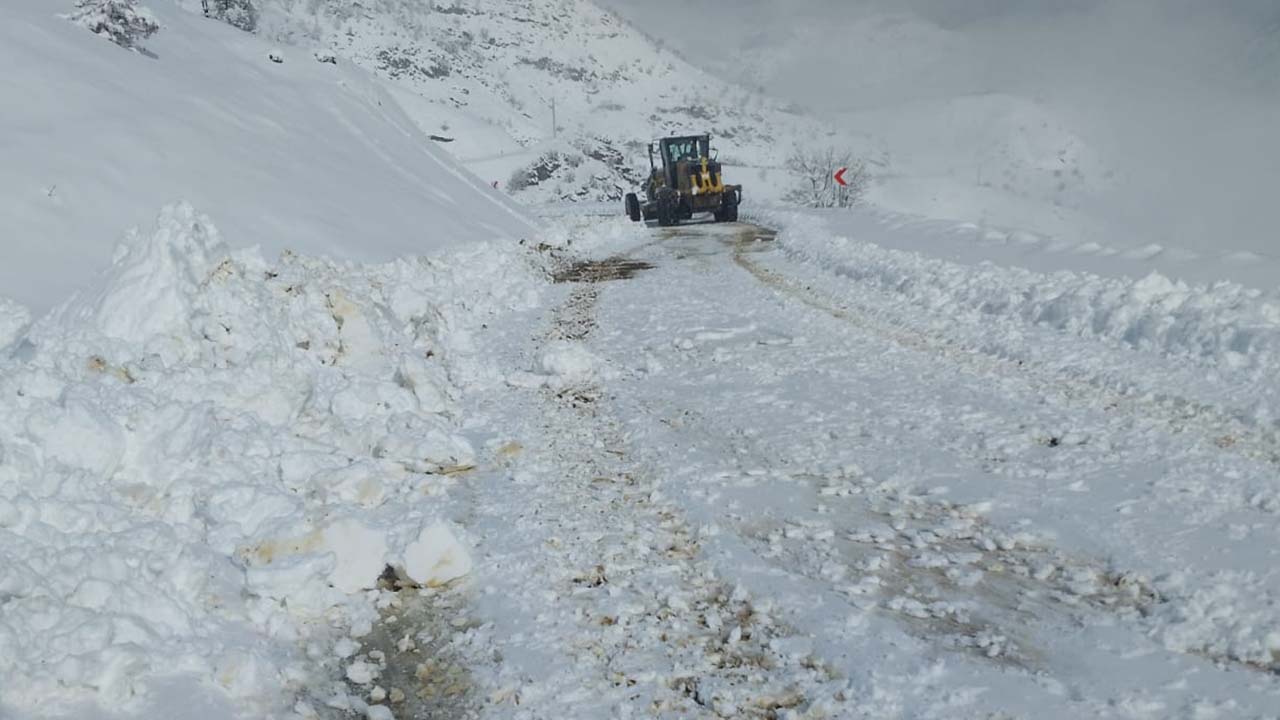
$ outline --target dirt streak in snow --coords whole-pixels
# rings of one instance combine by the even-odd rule
[[[777,651],[794,633],[743,590],[725,581],[702,555],[701,543],[676,503],[665,497],[656,469],[634,462],[630,439],[613,413],[608,385],[595,379],[534,389],[522,399],[535,422],[519,440],[523,450],[512,465],[532,477],[519,485],[519,514],[496,505],[477,511],[499,514],[515,535],[544,538],[533,556],[516,561],[542,579],[543,591],[522,594],[520,601],[538,608],[537,638],[545,638],[566,661],[537,671],[551,675],[536,686],[513,684],[500,687],[490,695],[494,712],[554,712],[573,717],[600,717],[632,712],[652,717],[716,717],[775,718],[785,711],[833,701],[842,686],[819,660],[809,654]],[[575,286],[538,338],[537,348],[589,340],[597,328],[596,303],[617,273],[597,270],[605,266],[639,269],[637,262],[577,264],[594,269],[572,276]],[[518,656],[517,649],[498,647],[504,655]]]

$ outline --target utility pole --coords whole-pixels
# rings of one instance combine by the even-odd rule
[[[551,113],[553,136],[554,140],[557,136],[556,102],[554,96],[551,99]]]

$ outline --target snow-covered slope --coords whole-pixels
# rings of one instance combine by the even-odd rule
[[[144,44],[156,57],[126,51],[54,15],[70,6],[38,0],[13,0],[0,9],[0,114],[5,172],[0,174],[0,217],[5,221],[0,293],[42,310],[61,299],[109,261],[116,236],[127,227],[148,224],[161,206],[185,198],[216,217],[227,239],[237,245],[258,244],[271,254],[284,249],[375,261],[484,239],[517,238],[532,231],[528,222],[509,201],[473,179],[451,157],[432,146],[377,83],[356,67],[318,63],[308,52],[287,52],[281,65],[268,60],[270,48],[261,39],[158,1],[152,9],[164,28]]]
[[[426,132],[449,140],[445,146],[487,180],[505,186],[517,176],[515,194],[529,201],[618,199],[637,184],[636,170],[648,167],[642,148],[650,138],[680,132],[713,132],[724,159],[733,164],[776,165],[796,142],[827,138],[834,131],[823,124],[788,111],[783,104],[725,82],[689,64],[674,49],[646,36],[588,0],[489,0],[427,3],[404,0],[300,2],[265,0],[260,35],[299,46],[324,46],[394,82],[396,96]],[[552,131],[552,102],[558,130]]]
[[[667,32],[699,63],[728,80],[761,87],[775,96],[805,105],[815,115],[862,139],[853,146],[871,159],[878,178],[867,200],[882,208],[926,218],[1013,227],[1048,236],[1060,245],[1109,247],[1121,252],[1155,251],[1195,258],[1241,257],[1221,276],[1273,288],[1275,279],[1245,267],[1255,260],[1272,267],[1280,258],[1272,196],[1280,178],[1280,144],[1273,129],[1280,120],[1275,78],[1280,76],[1280,10],[1271,2],[1208,3],[1116,0],[1082,3],[949,2],[945,0],[798,0],[786,3],[745,0],[727,14],[718,0],[600,0],[643,28]],[[696,43],[697,28],[717,22],[717,44]]]

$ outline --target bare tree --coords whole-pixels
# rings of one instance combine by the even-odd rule
[[[798,148],[787,158],[786,167],[795,178],[796,186],[783,196],[786,201],[807,207],[828,208],[848,208],[856,204],[865,194],[870,178],[865,161],[855,157],[851,151],[828,147],[824,149],[808,150]],[[836,183],[835,173],[841,168],[847,168],[842,177],[846,185]]]

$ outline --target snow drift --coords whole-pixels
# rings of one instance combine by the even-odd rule
[[[321,63],[302,50],[288,52],[280,65],[267,59],[271,48],[259,38],[160,1],[149,4],[163,29],[143,43],[154,58],[118,47],[55,15],[69,8],[39,0],[13,0],[0,11],[0,124],[5,134],[5,172],[0,175],[0,217],[5,218],[4,250],[0,250],[0,293],[40,311],[57,303],[109,262],[114,232],[149,222],[156,209],[184,197],[215,216],[236,243],[261,246],[269,255],[283,250],[376,262],[483,240],[522,238],[532,230],[521,212],[434,147],[373,79],[348,63]]]

